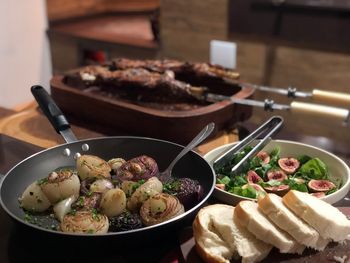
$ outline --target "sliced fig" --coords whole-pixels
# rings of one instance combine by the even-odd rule
[[[270,193],[274,193],[278,195],[282,196],[288,192],[290,188],[289,185],[280,185],[278,186],[268,186],[264,187],[265,190]]]
[[[283,181],[287,179],[288,177],[285,173],[284,171],[278,169],[276,170],[272,170],[268,171],[267,176],[269,180],[274,180],[282,182]]]
[[[293,174],[299,168],[300,164],[300,163],[297,159],[290,157],[288,158],[280,158],[278,161],[278,163],[280,167],[285,173],[289,174]]]
[[[313,192],[315,193],[311,193],[309,194],[318,198],[322,198],[322,197],[326,196],[325,192]]]
[[[251,184],[255,184],[259,182],[262,182],[263,180],[255,171],[251,170],[249,170],[246,177],[248,183]]]
[[[261,152],[258,152],[256,156],[260,159],[261,159],[262,163],[264,164],[268,164],[270,161],[270,157],[268,153],[264,151],[259,151]]]
[[[327,180],[314,180],[314,179],[309,181],[308,186],[310,190],[310,191],[315,192],[326,192],[336,187],[331,181]]]

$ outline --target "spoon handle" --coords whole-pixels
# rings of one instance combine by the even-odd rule
[[[213,122],[211,122],[202,129],[200,133],[194,138],[192,140],[176,157],[170,164],[166,170],[167,171],[171,171],[174,166],[177,162],[179,160],[187,153],[200,143],[210,135],[214,129],[215,125]]]

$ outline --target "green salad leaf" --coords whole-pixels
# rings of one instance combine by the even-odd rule
[[[327,179],[328,177],[328,170],[326,165],[318,158],[315,158],[311,159],[304,164],[303,164],[299,170],[300,173],[307,176],[308,177],[314,179]]]
[[[306,163],[307,162],[312,159],[310,156],[306,155],[300,155],[300,157],[299,155],[297,159],[300,163],[300,165],[302,165]]]
[[[287,185],[288,184],[291,190],[297,190],[303,192],[308,192],[308,188],[306,184],[307,183],[298,183],[296,180],[292,179],[288,179],[284,181]]]
[[[280,153],[281,151],[280,147],[277,147],[273,149],[270,154],[270,160],[269,164],[273,166],[278,166],[278,160],[280,157]]]
[[[257,194],[257,192],[253,187],[249,185],[249,186],[243,189],[242,187],[234,187],[232,191],[231,192],[238,195],[250,198],[256,198]]]

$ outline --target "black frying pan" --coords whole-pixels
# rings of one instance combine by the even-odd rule
[[[34,181],[47,176],[49,172],[54,170],[59,167],[75,166],[74,156],[76,153],[96,155],[106,160],[116,157],[121,157],[125,159],[129,159],[144,154],[151,156],[157,161],[160,171],[164,170],[174,158],[184,147],[167,141],[149,138],[137,137],[120,136],[116,137],[107,137],[84,140],[79,140],[44,150],[27,158],[18,164],[9,171],[2,180],[0,188],[1,205],[8,214],[22,225],[46,234],[52,234],[56,237],[62,236],[64,238],[70,237],[87,239],[108,237],[116,241],[123,243],[127,241],[132,243],[159,235],[166,233],[170,230],[177,229],[191,223],[197,211],[204,203],[208,199],[214,188],[215,182],[215,176],[213,171],[209,164],[198,154],[192,151],[185,155],[174,167],[173,172],[173,177],[188,177],[199,181],[203,188],[204,192],[204,197],[193,207],[180,216],[157,225],[130,231],[120,232],[112,232],[104,235],[72,234],[55,231],[50,229],[53,219],[49,217],[37,217],[42,222],[42,226],[33,225],[24,220],[25,214],[19,205],[18,200],[27,186]],[[43,111],[50,116],[50,120],[58,132],[66,133],[65,129],[69,129],[69,124],[55,104],[44,89],[39,86],[33,86],[32,91]],[[89,146],[89,150],[84,147],[85,143]]]

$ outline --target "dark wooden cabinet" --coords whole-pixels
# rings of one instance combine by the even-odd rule
[[[157,57],[159,49],[159,45],[155,38],[154,32],[152,26],[152,19],[156,11],[159,7],[159,0],[132,0],[128,1],[114,0],[72,0],[68,1],[56,0],[47,0],[47,9],[49,21],[48,35],[50,41],[52,62],[54,73],[57,73],[79,67],[88,63],[98,63],[116,57],[122,57],[148,59]]]
[[[350,0],[248,0],[232,0],[230,3],[229,29],[232,35],[241,35],[252,39],[270,41],[281,41],[283,44],[325,50],[344,52],[350,52]]]

